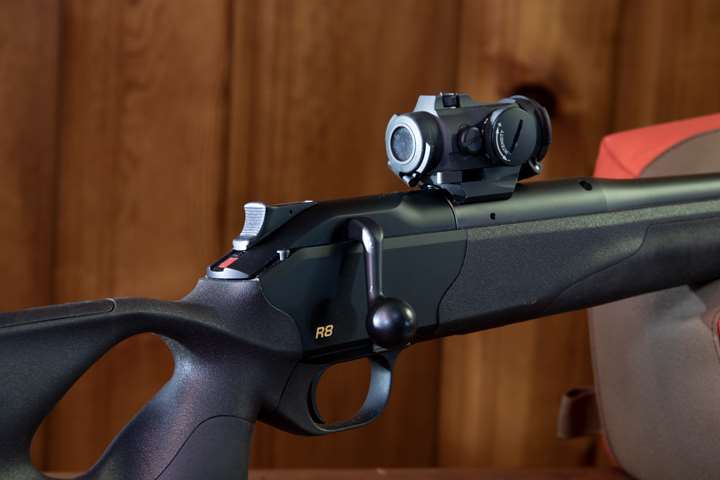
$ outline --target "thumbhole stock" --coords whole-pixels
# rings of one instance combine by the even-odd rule
[[[171,353],[160,337],[149,333],[135,336],[121,342],[108,351],[79,378],[42,422],[33,439],[31,453],[33,463],[37,469],[47,472],[85,472],[96,462],[112,440],[146,403],[156,394],[172,375],[173,361]]]

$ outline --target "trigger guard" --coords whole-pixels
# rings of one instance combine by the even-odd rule
[[[392,372],[399,351],[384,351],[367,357],[371,364],[370,383],[366,397],[358,412],[350,420],[330,423],[324,421],[319,411],[316,400],[317,389],[321,377],[333,364],[298,364],[290,379],[275,411],[267,418],[261,418],[274,426],[290,432],[311,435],[319,435],[342,431],[363,426],[373,421],[381,414],[388,402],[392,385]]]
[[[314,421],[324,429],[332,432],[367,424],[372,421],[381,414],[389,399],[392,383],[392,368],[394,364],[394,358],[388,359],[387,352],[367,357],[371,364],[371,372],[369,388],[365,399],[359,410],[350,420],[330,423],[324,421],[317,405],[317,390],[322,374],[329,369],[329,365],[313,378],[311,385],[309,400],[310,413]]]

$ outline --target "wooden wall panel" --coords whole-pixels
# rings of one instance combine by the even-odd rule
[[[683,2],[668,0],[634,0],[625,2],[620,21],[620,32],[617,64],[613,130],[621,130],[711,113],[720,112],[720,2],[713,0],[691,0]]]
[[[0,304],[2,309],[17,309],[50,301],[55,191],[54,187],[57,89],[58,10],[52,1],[0,2],[0,244],[0,271],[4,277]]]
[[[567,465],[587,463],[592,457],[593,448],[589,440],[562,441],[555,439],[555,420],[561,395],[568,388],[592,383],[585,318],[582,311],[467,336],[444,340],[438,448],[440,465],[520,467],[539,465]],[[612,97],[614,49],[619,2],[579,2],[572,0],[541,2],[518,0],[502,2],[463,2],[458,80],[460,89],[478,98],[492,100],[518,91],[549,92],[557,101],[552,115],[554,142],[545,161],[544,178],[591,174],[598,143],[611,122],[607,99]]]
[[[419,93],[433,93],[454,88],[457,9],[454,1],[395,2],[371,1],[341,2],[322,0],[302,1],[239,1],[235,13],[228,201],[226,238],[231,239],[242,227],[242,202],[253,199],[274,202],[311,198],[316,200],[397,190],[403,185],[387,171],[383,142],[384,130],[391,113],[412,110]],[[299,438],[260,427],[254,446],[254,466],[354,466],[433,465],[435,461],[435,436],[439,343],[417,346],[400,356],[391,403],[380,420],[367,428],[323,438]],[[366,389],[365,371],[352,369],[327,388],[328,395],[341,401],[361,394]],[[347,409],[340,405],[328,412],[329,417]]]
[[[57,241],[56,302],[106,296],[142,296],[172,299],[189,292],[211,258],[220,254],[220,211],[226,132],[229,4],[223,0],[204,2],[201,9],[192,0],[125,2],[109,0],[94,2],[77,1],[63,2],[62,95],[58,219]],[[170,373],[171,363],[168,352],[157,338],[143,335],[125,342],[75,386],[46,422],[48,441],[52,443],[45,467],[59,471],[88,467],[112,438]]]
[[[0,311],[9,310],[50,303],[52,294],[51,282],[53,263],[56,148],[59,9],[54,1],[34,0],[25,2],[0,2],[0,253],[0,271],[1,277]],[[33,459],[40,464],[44,461],[44,435],[41,431],[33,444]]]
[[[242,225],[242,204],[250,199],[274,202],[370,194],[403,188],[384,166],[383,135],[389,113],[410,110],[418,94],[457,89],[488,101],[521,90],[555,98],[554,141],[543,178],[589,174],[603,133],[720,110],[720,5],[714,0],[611,0],[600,2],[565,0],[451,1],[213,0],[199,4],[188,0],[86,0],[0,2],[0,228],[1,309],[114,295],[176,298],[189,291],[209,260],[225,250]],[[378,423],[357,431],[315,439],[291,436],[260,425],[253,450],[254,466],[559,466],[592,462],[593,444],[586,440],[563,442],[554,439],[555,416],[560,394],[568,387],[591,382],[584,314],[577,313],[415,347],[401,355],[391,404]],[[141,336],[120,345],[75,386],[44,425],[34,456],[40,467],[79,470],[91,464],[111,438],[169,374],[171,359],[157,337]],[[328,417],[343,415],[366,388],[366,370],[353,366],[335,375],[325,387]]]

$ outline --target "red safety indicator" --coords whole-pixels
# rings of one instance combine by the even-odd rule
[[[220,267],[218,268],[224,269],[232,265],[237,259],[237,257],[230,256],[217,266]]]

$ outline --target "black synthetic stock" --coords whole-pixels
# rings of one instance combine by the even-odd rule
[[[54,405],[85,370],[114,345],[136,333],[155,332],[167,340],[176,362],[173,377],[116,438],[96,465],[81,478],[90,480],[109,479],[198,479],[217,480],[245,478],[252,430],[256,417],[275,409],[291,369],[300,354],[300,343],[296,328],[290,319],[267,304],[260,293],[258,282],[226,282],[203,280],[182,303],[135,299],[122,299],[58,306],[0,315],[0,363],[3,367],[4,386],[0,392],[0,478],[13,480],[46,479],[32,467],[29,457],[30,442],[37,427]]]
[[[720,199],[604,213],[597,213],[495,226],[469,229],[466,255],[461,272],[440,303],[438,336],[449,335],[484,329],[604,303],[651,291],[687,284],[708,282],[720,277]],[[652,204],[653,196],[642,199]]]

